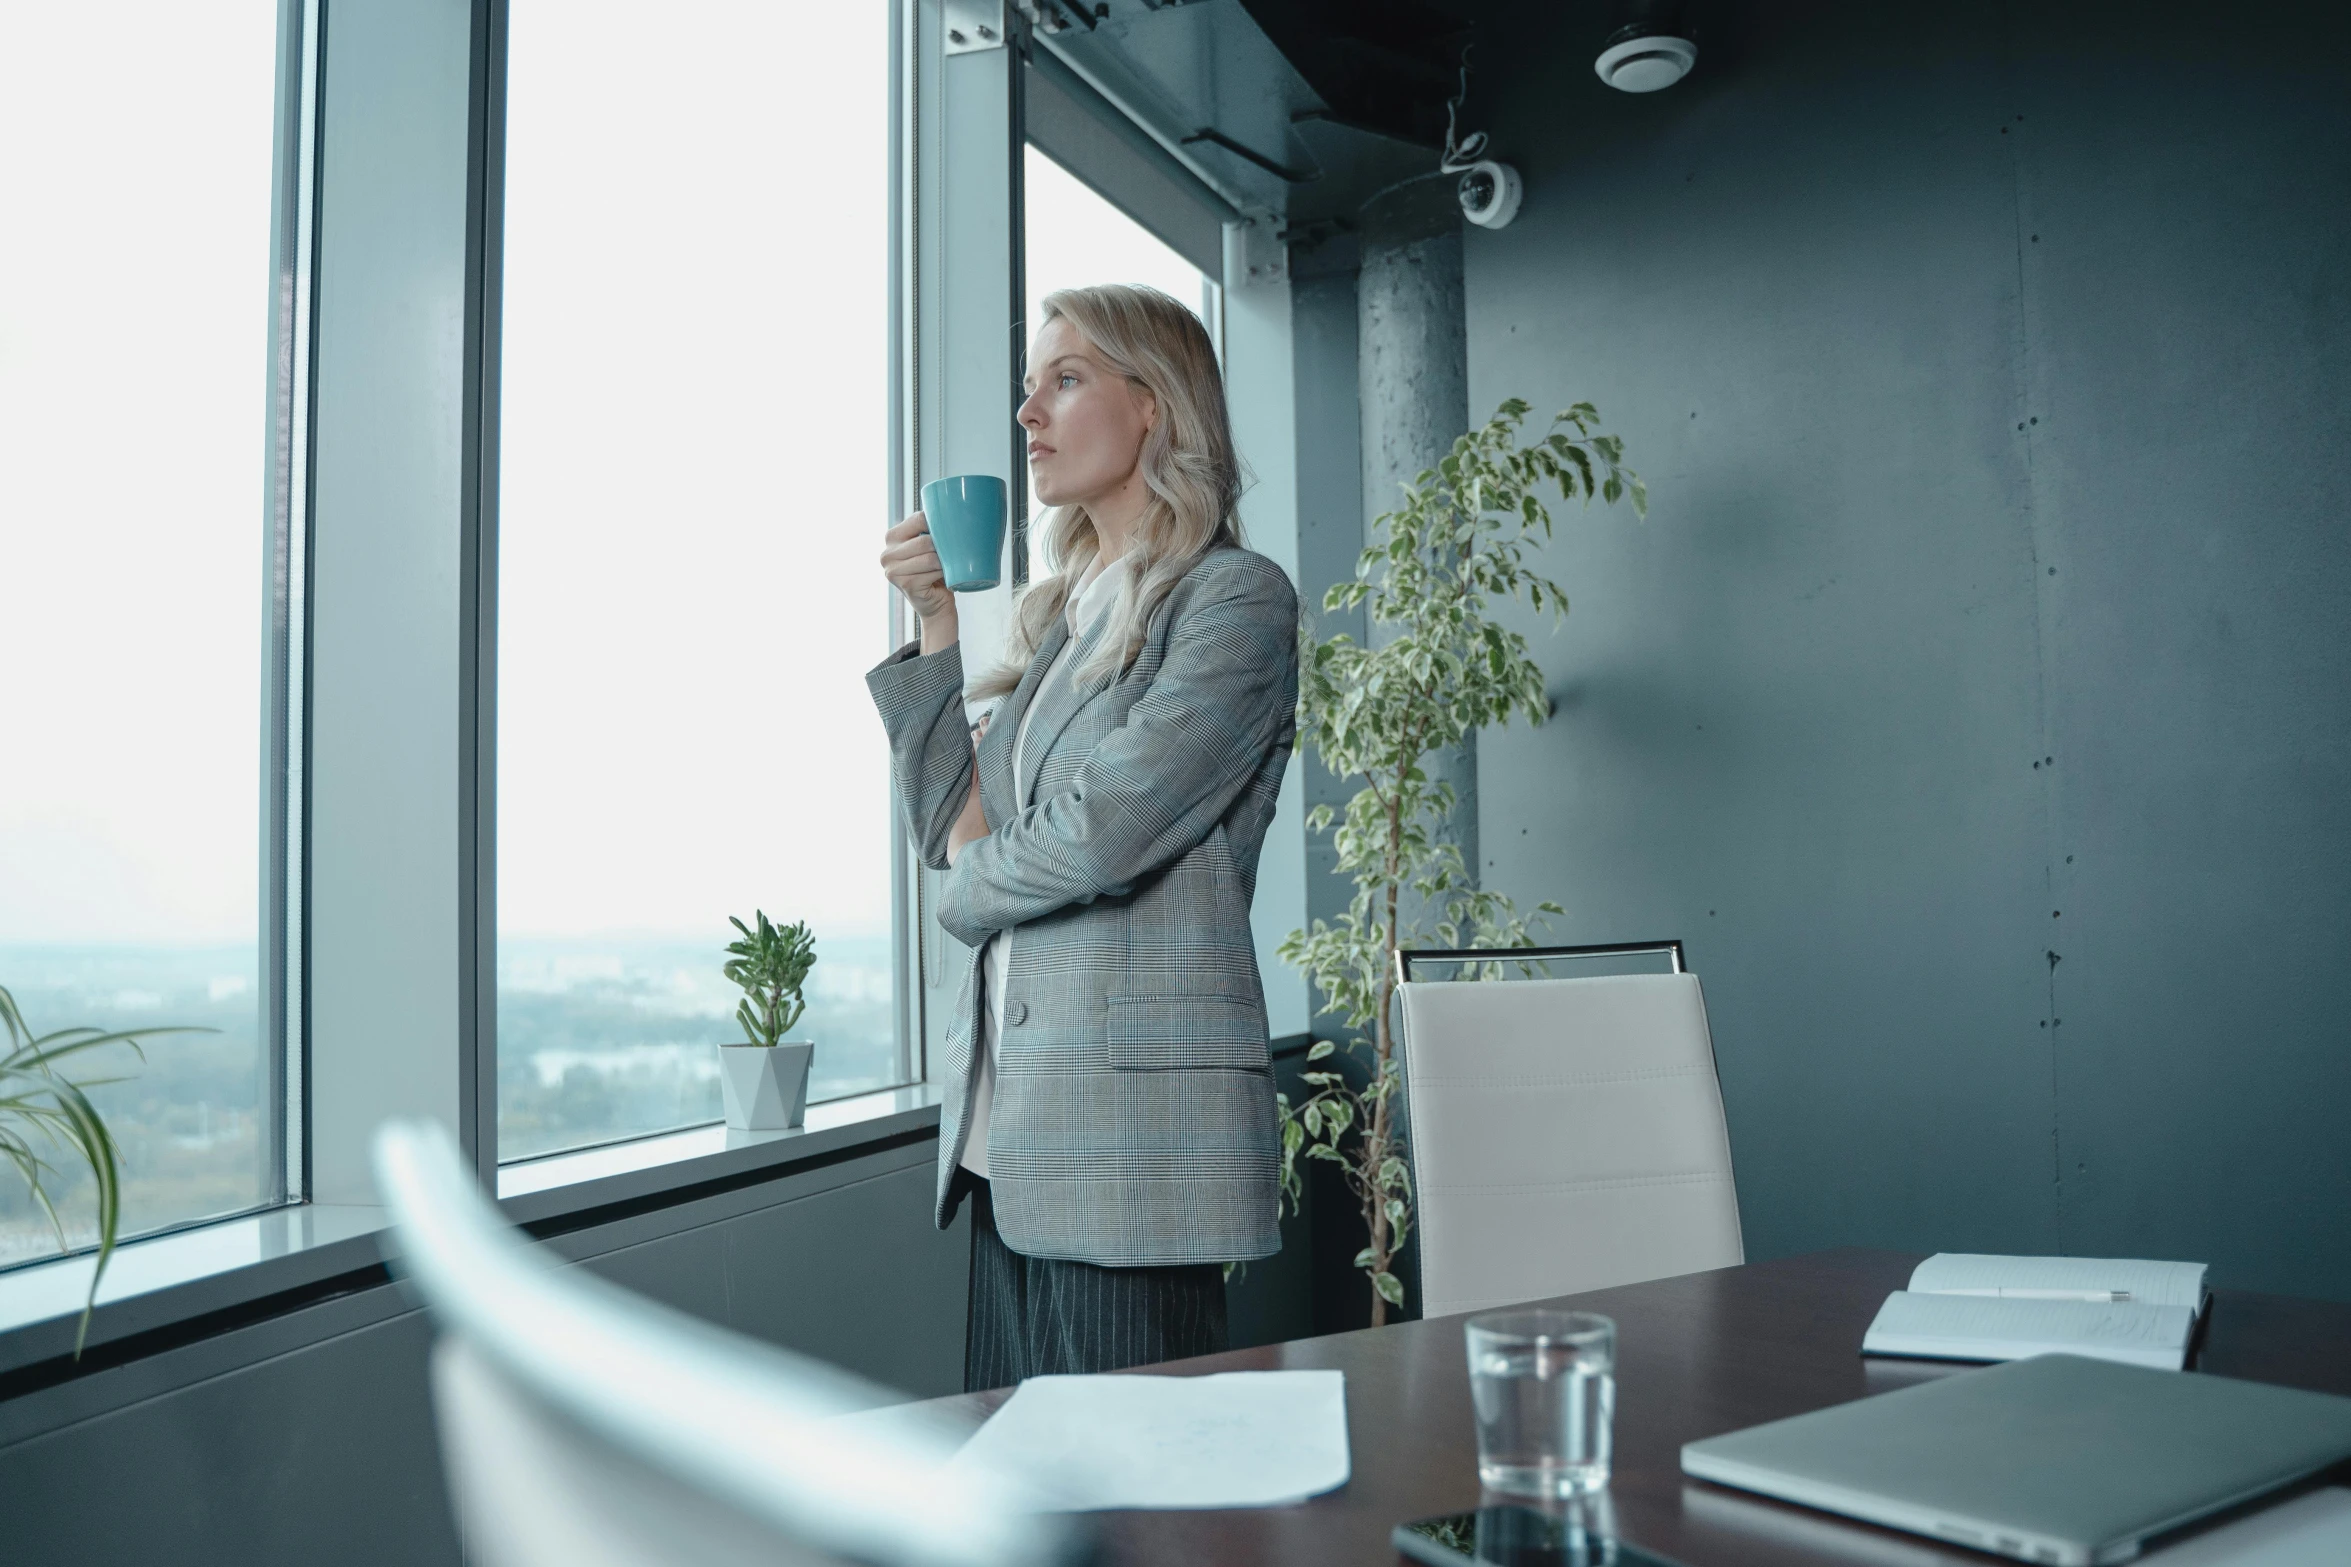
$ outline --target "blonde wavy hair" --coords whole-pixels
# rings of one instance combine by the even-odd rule
[[[1207,332],[1195,314],[1159,290],[1139,286],[1101,285],[1059,291],[1045,297],[1039,331],[1055,318],[1065,319],[1109,368],[1156,398],[1158,416],[1143,443],[1138,464],[1152,499],[1130,532],[1128,568],[1098,646],[1073,673],[1080,683],[1118,678],[1139,655],[1152,615],[1206,551],[1244,542],[1236,508],[1242,483],[1221,376]],[[1101,551],[1097,527],[1082,505],[1048,508],[1038,530],[1040,560],[1048,574],[1032,581],[1016,600],[1003,661],[973,684],[974,698],[1000,696],[1017,687],[1043,638]]]

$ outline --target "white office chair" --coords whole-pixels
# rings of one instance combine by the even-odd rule
[[[1738,1264],[1743,1250],[1727,1131],[1699,981],[1683,970],[1678,941],[1627,946],[1406,952],[1398,954],[1409,1133],[1418,1197],[1423,1311],[1438,1316]],[[1667,954],[1673,972],[1572,979],[1509,978],[1480,982],[1415,978],[1419,966],[1632,954]]]
[[[386,1253],[441,1330],[431,1361],[436,1418],[467,1557],[481,1567],[761,1567],[848,1560],[899,1567],[997,1567],[1081,1560],[1081,1538],[1067,1521],[1029,1511],[1019,1482],[947,1465],[955,1440],[915,1424],[835,1419],[888,1397],[868,1383],[633,1295],[575,1267],[562,1267],[506,1224],[480,1192],[447,1133],[433,1122],[389,1123],[373,1148],[377,1183],[395,1224]]]

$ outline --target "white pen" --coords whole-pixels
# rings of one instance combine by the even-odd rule
[[[1956,1288],[1941,1290],[1936,1293],[1964,1296],[2021,1299],[2062,1300],[2100,1303],[2129,1303],[2133,1298],[2130,1292],[2118,1290],[2086,1290],[1997,1287],[1993,1288]]]

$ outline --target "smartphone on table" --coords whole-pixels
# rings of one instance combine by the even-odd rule
[[[1513,1504],[1503,1504],[1396,1525],[1391,1538],[1397,1550],[1408,1559],[1434,1567],[1679,1567],[1669,1560],[1592,1529],[1586,1520]]]

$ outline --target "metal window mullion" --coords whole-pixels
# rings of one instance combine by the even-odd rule
[[[890,387],[888,404],[890,471],[887,525],[910,512],[920,481],[919,442],[920,425],[919,322],[916,307],[920,227],[917,153],[923,117],[914,43],[919,36],[918,0],[899,0],[892,6],[889,51],[891,106],[890,146],[891,212],[889,310]],[[892,909],[893,1018],[898,1082],[920,1081],[927,1075],[922,977],[922,904],[920,876],[892,802],[888,815]],[[914,634],[911,612],[902,596],[885,588],[890,648],[901,646]]]
[[[401,0],[326,0],[318,41],[317,163],[306,605],[305,745],[304,1072],[309,1108],[307,1197],[332,1204],[372,1203],[369,1136],[387,1115],[431,1115],[465,1135],[466,935],[466,820],[473,807],[467,696],[472,503],[474,383],[472,125],[484,0],[474,7],[412,6]]]
[[[257,1113],[260,1190],[268,1203],[299,1200],[308,1192],[305,977],[307,866],[305,817],[308,657],[306,572],[310,527],[309,456],[313,276],[315,264],[316,144],[320,11],[318,0],[281,0],[274,147],[265,538],[263,788],[259,950],[263,1064]]]
[[[495,1191],[498,1164],[496,796],[500,350],[508,0],[473,0],[472,84],[469,95],[464,390],[466,402],[460,590],[461,772],[459,899],[459,1117],[461,1141],[483,1185]]]
[[[1006,126],[1009,253],[1007,257],[1010,379],[1007,414],[1010,583],[1016,591],[1029,582],[1031,571],[1026,433],[1012,416],[1025,398],[1021,384],[1027,346],[1025,254],[1026,71],[1022,68],[1032,46],[1029,23],[1016,14],[1007,17],[1010,35],[1004,54],[1008,80]]]

